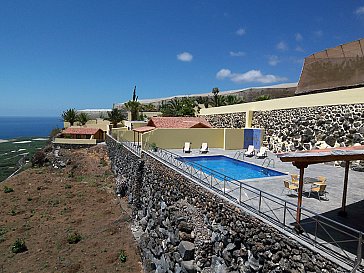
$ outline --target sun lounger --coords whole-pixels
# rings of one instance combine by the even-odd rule
[[[256,155],[256,158],[263,158],[267,157],[267,147],[261,147],[259,151]]]
[[[206,143],[202,143],[200,150],[200,153],[207,153],[208,151],[208,144]]]
[[[255,154],[254,145],[249,145],[248,148],[244,154],[246,156],[253,156]]]
[[[186,153],[190,153],[191,151],[191,143],[189,142],[185,142],[183,149],[183,152]]]

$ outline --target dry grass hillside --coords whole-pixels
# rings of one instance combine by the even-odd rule
[[[55,169],[51,166],[29,169],[10,179],[0,184],[0,272],[141,272],[140,259],[136,244],[130,230],[130,215],[125,200],[119,200],[113,193],[114,178],[110,171],[109,161],[104,145],[91,148],[71,151],[67,150],[60,150],[61,158],[68,162],[65,168]],[[26,247],[22,249],[22,239]]]

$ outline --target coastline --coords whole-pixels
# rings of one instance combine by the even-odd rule
[[[10,140],[1,139],[0,138],[0,143],[10,142],[8,141]]]

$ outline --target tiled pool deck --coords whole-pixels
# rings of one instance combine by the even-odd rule
[[[334,166],[333,162],[329,164],[322,164],[324,163],[310,165],[305,170],[304,177],[312,177],[323,176],[327,177],[327,200],[322,196],[321,201],[317,198],[317,194],[312,194],[308,197],[310,185],[305,185],[306,194],[304,193],[302,204],[307,209],[352,227],[359,230],[364,231],[364,200],[364,173],[350,170],[349,177],[347,199],[347,206],[348,218],[338,217],[337,212],[341,208],[344,174],[344,168]],[[243,183],[247,184],[276,196],[289,202],[297,204],[297,194],[289,194],[286,190],[282,193],[284,188],[283,181],[292,179],[288,175],[286,176],[275,177],[264,179],[250,180]],[[299,174],[299,170],[290,163],[284,163],[280,161],[275,154],[268,152],[268,157],[274,159],[275,167],[272,169],[286,173],[293,174]],[[234,157],[236,150],[227,150],[210,148],[207,155],[222,155]],[[188,154],[184,154],[181,149],[170,149],[170,151],[181,156],[197,156],[201,155],[197,149]],[[261,166],[264,159],[258,159],[254,157],[245,157],[244,161]]]

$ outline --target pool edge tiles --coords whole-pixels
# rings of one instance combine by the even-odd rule
[[[221,155],[206,155],[204,156],[178,157],[178,161],[179,160],[193,166],[195,163],[202,167],[206,168],[206,171],[212,170],[218,174],[223,175],[231,179],[248,182],[252,180],[271,179],[285,176],[288,174],[273,169],[259,166],[259,165],[248,162],[235,159],[227,156]]]

